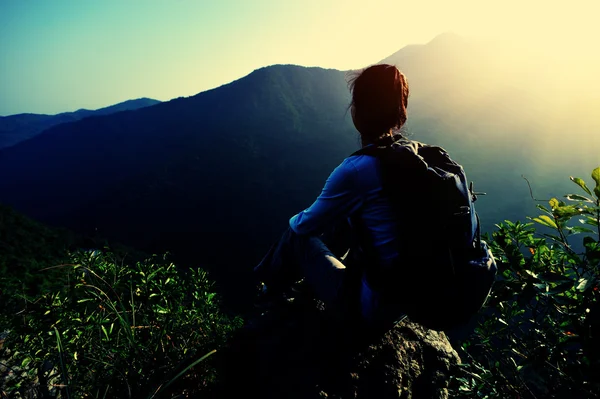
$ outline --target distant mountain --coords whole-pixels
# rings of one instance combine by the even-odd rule
[[[332,169],[360,145],[348,111],[350,96],[343,71],[285,65],[276,65],[256,70],[241,79],[191,97],[176,99],[132,112],[96,116],[49,128],[45,133],[0,152],[0,201],[46,223],[63,226],[87,234],[98,234],[148,252],[171,251],[180,264],[204,266],[241,303],[252,288],[249,280],[252,268],[287,225],[288,218],[312,203]],[[600,164],[600,135],[593,135],[596,124],[556,112],[552,103],[524,86],[515,87],[493,49],[481,48],[450,34],[424,45],[406,48],[387,59],[405,71],[411,86],[407,132],[414,139],[441,145],[464,166],[477,191],[488,192],[476,204],[482,218],[484,231],[492,231],[495,224],[505,219],[518,220],[537,213],[523,174],[530,179],[537,199],[578,190],[563,186],[569,175],[583,176]]]
[[[107,107],[95,110],[80,109],[73,112],[66,112],[54,115],[34,114],[26,113],[0,117],[0,149],[14,145],[20,142],[31,138],[49,128],[59,124],[76,121],[91,116],[106,115],[118,112],[139,109],[160,103],[160,101],[147,98],[141,98],[139,99],[129,100]]]
[[[106,115],[118,112],[125,111],[134,110],[158,104],[162,101],[147,98],[141,98],[129,100],[109,106],[95,110],[80,109],[72,113],[84,117],[98,115]]]
[[[596,91],[581,86],[574,96],[572,91],[566,92],[557,84],[556,76],[547,72],[558,67],[548,64],[543,71],[530,66],[525,55],[494,46],[486,46],[451,33],[441,34],[425,45],[408,46],[381,61],[398,66],[408,77],[411,90],[407,131],[414,139],[438,144],[447,149],[454,158],[463,164],[468,176],[480,190],[488,193],[488,197],[482,197],[477,204],[483,215],[485,230],[492,231],[496,222],[506,219],[521,219],[538,213],[523,175],[530,180],[535,198],[548,200],[553,196],[578,190],[569,181],[569,176],[574,175],[589,179],[589,172],[600,164],[600,114],[592,109],[600,102]],[[560,74],[566,82],[570,71],[560,70]],[[574,71],[579,71],[578,65],[573,65]]]

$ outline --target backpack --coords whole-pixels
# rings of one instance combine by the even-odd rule
[[[466,175],[462,166],[452,160],[443,148],[408,140],[401,136],[396,136],[390,140],[363,148],[351,155],[369,155],[377,158],[383,187],[382,194],[390,199],[398,225],[397,229],[400,257],[394,266],[385,268],[372,264],[365,265],[364,271],[367,284],[411,319],[430,329],[446,331],[467,324],[483,306],[491,290],[496,275],[497,267],[490,249],[481,238],[480,222],[474,204],[477,198],[473,190],[473,183],[468,187]],[[363,250],[369,260],[369,240]]]

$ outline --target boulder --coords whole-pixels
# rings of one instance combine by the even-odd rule
[[[256,397],[264,399],[310,399],[314,398],[365,399],[387,398],[400,399],[437,399],[448,398],[448,387],[451,375],[461,360],[444,333],[427,329],[407,319],[399,322],[386,332],[375,334],[366,331],[356,323],[342,322],[318,307],[299,309],[283,307],[252,319],[240,333],[232,339],[226,351],[221,354],[221,380],[223,384],[216,392],[216,397]]]

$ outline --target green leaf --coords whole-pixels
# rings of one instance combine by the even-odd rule
[[[568,277],[561,274],[550,271],[546,272],[544,272],[538,275],[538,278],[543,281],[548,282],[567,282],[567,281],[571,282],[572,280]]]
[[[594,233],[596,232],[591,229],[579,226],[574,226],[572,227],[568,227],[568,231],[569,230],[575,233],[589,233],[596,234]]]
[[[595,281],[595,279],[591,278],[580,278],[577,285],[576,289],[583,292],[584,291],[585,291],[593,285],[594,285]]]
[[[540,204],[536,204],[536,207],[546,213],[550,215],[552,214],[550,210],[549,210],[544,206]]]
[[[549,289],[549,287],[547,283],[536,283],[532,285],[535,286],[540,291],[545,294]]]
[[[593,203],[594,201],[587,197],[581,195],[575,194],[567,194],[569,195],[565,195],[565,198],[572,201],[578,201],[591,202]]]
[[[195,361],[184,369],[174,377],[165,384],[163,385],[161,384],[156,390],[153,395],[148,398],[153,399],[160,391],[165,389],[170,385],[176,380],[186,373],[189,369],[195,366],[213,354],[216,353],[216,350],[212,350],[203,356],[199,359]]]
[[[538,275],[534,272],[530,270],[525,270],[526,273],[537,279],[538,277]]]
[[[557,216],[562,217],[570,217],[581,214],[582,213],[579,209],[572,205],[568,205],[570,206],[559,206],[553,209],[553,211]]]
[[[592,172],[591,176],[594,181],[595,181],[596,185],[596,187],[599,187],[600,185],[600,167],[596,167]]]
[[[589,248],[591,249],[598,248],[598,242],[593,239],[594,238],[588,237],[584,237],[583,240],[584,246]]]
[[[558,303],[559,305],[570,306],[575,306],[579,304],[580,303],[576,300],[567,296],[563,295],[557,295],[553,297],[554,301]]]
[[[553,209],[559,206],[560,205],[559,202],[556,198],[553,198],[549,200],[549,204],[552,209]]]
[[[589,216],[585,216],[585,219],[579,219],[579,221],[580,223],[590,225],[595,227],[599,225],[599,220],[596,218]]]
[[[557,229],[558,228],[554,220],[547,215],[540,215],[539,217],[530,219],[545,226]]]
[[[148,281],[152,279],[157,273],[161,272],[164,268],[161,267],[150,274],[147,279]],[[142,271],[141,273],[143,275],[144,275]]]
[[[28,357],[23,360],[21,364],[21,368],[23,368],[27,366],[31,361],[32,359]]]
[[[169,312],[169,310],[165,308],[160,306],[161,305],[156,305],[155,310],[157,313],[162,314],[168,314]]]
[[[569,281],[569,282],[562,283],[553,288],[551,288],[548,292],[548,293],[553,295],[555,294],[559,294],[569,290],[573,287],[573,282]]]
[[[583,179],[576,177],[570,176],[570,180],[577,184],[578,185],[590,195],[592,195],[592,193],[588,187],[586,185]]]

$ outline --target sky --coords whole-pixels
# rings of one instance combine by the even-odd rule
[[[364,67],[385,58],[408,44],[425,44],[439,34],[450,31],[469,38],[506,40],[533,58],[539,54],[564,60],[576,58],[584,65],[598,65],[600,0],[545,1],[531,0],[454,0],[450,1],[410,0],[302,0],[0,0],[0,116],[27,112],[51,114],[84,108],[96,109],[130,99],[148,97],[163,101],[193,95],[240,78],[261,67],[276,64],[293,64],[346,70]]]

